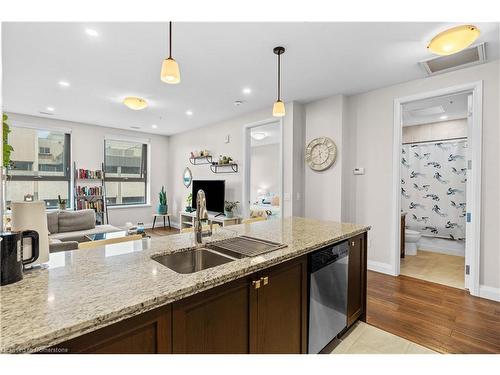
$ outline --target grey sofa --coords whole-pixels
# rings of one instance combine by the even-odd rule
[[[55,211],[47,213],[47,220],[49,235],[49,251],[54,252],[78,249],[78,243],[88,241],[87,235],[99,233],[104,233],[120,231],[120,228],[110,225],[96,225],[95,211],[92,209],[74,211]]]

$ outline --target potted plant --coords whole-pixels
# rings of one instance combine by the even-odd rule
[[[60,210],[64,210],[66,209],[67,201],[66,199],[61,199],[61,197],[62,196],[58,195],[58,202],[59,208]]]
[[[192,200],[192,193],[190,193],[186,198],[186,212],[192,212],[193,210],[191,206]]]
[[[224,204],[224,213],[227,218],[232,218],[234,215],[234,210],[237,209],[237,205],[239,204],[239,201],[225,201]]]
[[[164,188],[164,186],[162,186],[162,188],[160,192],[159,193],[159,203],[157,211],[158,214],[163,215],[167,213],[168,211],[167,200],[166,196],[166,192]]]

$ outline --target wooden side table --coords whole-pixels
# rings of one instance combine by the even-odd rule
[[[153,222],[152,229],[154,229],[157,216],[158,217],[163,217],[163,221],[164,223],[163,227],[165,228],[166,227],[165,218],[169,219],[168,220],[168,225],[171,230],[170,216],[172,215],[169,213],[165,214],[153,214]]]

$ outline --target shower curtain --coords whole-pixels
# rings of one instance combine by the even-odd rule
[[[427,236],[446,238],[454,240],[465,240],[466,194],[466,180],[467,176],[466,161],[466,153],[467,143],[465,139],[456,141],[446,141],[431,143],[416,143],[403,145],[401,159],[401,186],[402,210],[407,212],[406,223],[409,229],[416,230]]]

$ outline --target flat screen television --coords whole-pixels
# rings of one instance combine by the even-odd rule
[[[223,213],[224,211],[225,189],[225,180],[193,180],[192,185],[192,207],[196,210],[196,199],[198,190],[202,189],[205,193],[206,197],[207,210],[212,212]]]

